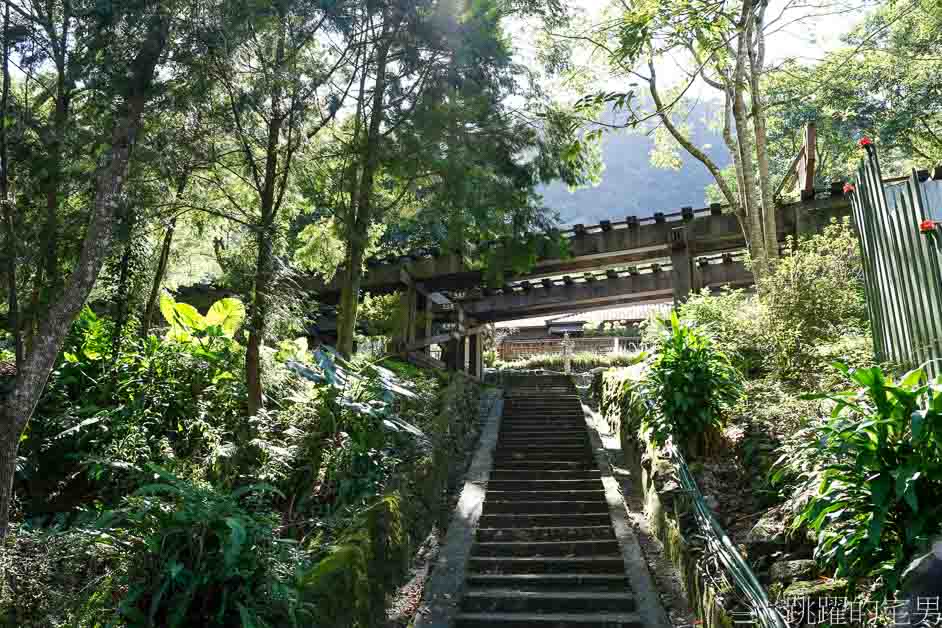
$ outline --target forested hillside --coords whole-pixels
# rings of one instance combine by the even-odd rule
[[[684,206],[703,206],[706,198],[705,188],[714,181],[708,170],[688,154],[680,155],[680,169],[655,167],[651,160],[651,151],[656,147],[651,132],[630,129],[606,131],[602,140],[602,159],[604,166],[599,184],[581,187],[572,191],[562,182],[554,182],[539,189],[545,203],[551,210],[558,211],[563,224],[594,224],[604,219],[623,220],[627,215],[650,216],[657,211],[670,212]],[[719,103],[700,103],[694,105],[686,116],[694,141],[724,168],[730,163],[718,128],[717,110]],[[604,119],[616,121],[626,116],[610,112]]]

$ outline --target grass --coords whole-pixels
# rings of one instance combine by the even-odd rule
[[[604,354],[598,354],[590,352],[579,352],[571,355],[571,367],[574,372],[587,371],[599,367],[620,367],[634,365],[644,358],[642,352],[623,352]],[[498,360],[495,364],[495,368],[502,370],[509,369],[530,370],[543,369],[557,371],[564,371],[564,357],[560,354],[538,354],[525,359],[506,362]]]

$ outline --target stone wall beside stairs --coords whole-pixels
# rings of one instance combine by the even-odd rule
[[[670,559],[678,570],[693,610],[702,622],[702,628],[732,628],[735,624],[734,618],[727,604],[732,602],[734,592],[722,583],[708,577],[704,571],[702,546],[694,540],[698,530],[694,522],[690,500],[676,481],[672,463],[658,456],[657,448],[651,443],[639,442],[621,429],[621,447],[630,471],[642,491],[646,516]]]

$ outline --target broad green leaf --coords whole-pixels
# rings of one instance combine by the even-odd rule
[[[875,480],[871,479],[870,484],[873,497],[874,505],[882,509],[887,504],[892,484],[892,480],[890,476],[881,473]]]
[[[215,302],[211,307],[205,318],[206,325],[217,325],[221,327],[227,337],[233,337],[245,319],[246,313],[245,305],[238,299],[234,298],[224,298]]]
[[[175,307],[176,303],[172,296],[166,292],[162,292],[160,296],[159,304],[161,313],[168,325],[175,326]]]
[[[185,328],[193,330],[198,330],[203,329],[206,325],[206,321],[192,305],[185,303],[176,303],[174,306],[174,313],[179,324]]]
[[[225,521],[231,532],[227,546],[224,555],[224,561],[228,566],[232,566],[235,562],[247,537],[246,529],[243,523],[238,519],[234,517],[227,517]]]
[[[917,443],[921,441],[923,429],[925,421],[925,413],[921,411],[914,411],[911,416],[911,426],[913,438]]]
[[[924,380],[925,374],[921,367],[910,371],[902,377],[898,385],[903,388],[910,389],[917,387],[920,382]]]

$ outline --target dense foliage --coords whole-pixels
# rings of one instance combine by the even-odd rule
[[[443,492],[457,484],[467,448],[477,431],[475,387],[461,379],[452,381],[399,362],[347,364],[325,350],[311,352],[301,340],[264,353],[271,408],[247,419],[239,337],[245,311],[237,300],[224,299],[211,306],[205,316],[165,295],[160,308],[168,323],[163,337],[139,338],[129,329],[118,353],[112,353],[113,322],[86,309],[76,322],[47,393],[22,444],[17,486],[20,523],[6,542],[0,567],[8,577],[0,588],[0,626],[166,625],[273,626],[305,625],[366,626],[385,611],[384,599],[405,574],[410,549],[443,519]]]
[[[869,323],[864,291],[859,245],[851,224],[845,221],[831,223],[820,233],[788,241],[775,267],[760,280],[756,294],[749,294],[742,290],[730,290],[714,293],[707,291],[694,295],[678,309],[679,317],[702,327],[743,372],[755,376],[772,373],[781,378],[814,386],[819,375],[830,370],[830,364],[850,350],[857,351],[850,345],[869,343]],[[649,344],[657,341],[650,328],[642,338]],[[834,344],[844,344],[843,350],[833,355]],[[862,356],[856,356],[853,362],[860,363]]]
[[[692,454],[702,453],[711,449],[723,424],[726,412],[741,394],[741,374],[731,363],[728,357],[714,346],[708,335],[694,327],[681,322],[676,313],[672,313],[670,321],[660,321],[661,335],[654,349],[654,354],[644,380],[644,394],[651,400],[652,411],[646,420],[646,427],[655,443],[662,446],[669,439]]]
[[[942,381],[929,383],[923,370],[913,370],[895,381],[877,367],[849,370],[841,364],[841,369],[857,388],[829,397],[835,404],[830,420],[797,433],[791,447],[780,458],[775,478],[798,480],[794,499],[799,510],[793,525],[814,531],[817,545],[815,555],[822,564],[834,567],[836,576],[876,578],[884,594],[897,590],[904,569],[916,556],[926,552],[942,527]]]

